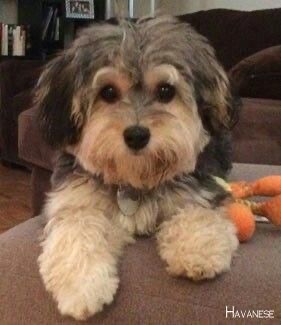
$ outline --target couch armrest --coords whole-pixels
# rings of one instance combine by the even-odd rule
[[[31,60],[33,61],[25,60],[10,60],[0,63],[0,85],[2,97],[2,102],[8,100],[17,94],[27,89],[30,89],[34,87],[41,72],[44,62],[39,60]]]
[[[19,125],[18,142],[19,156],[24,160],[34,165],[48,170],[52,170],[54,160],[56,156],[56,152],[49,147],[43,140],[40,134],[36,120],[36,108],[31,108],[21,113],[19,117]]]
[[[7,61],[1,62],[0,67],[0,138],[1,158],[6,161],[22,165],[25,163],[18,158],[18,117],[21,112],[29,108],[32,102],[32,90],[38,79],[43,63],[43,61],[39,61],[19,60],[13,59]]]
[[[235,162],[246,163],[281,165],[281,100],[270,100],[249,98],[245,98],[242,100],[243,106],[239,121],[233,131],[233,159]]]
[[[281,80],[281,45],[279,45],[262,50],[244,59],[234,66],[229,72],[230,79],[235,88],[238,90],[241,97],[253,97],[281,100],[281,94],[280,90]]]

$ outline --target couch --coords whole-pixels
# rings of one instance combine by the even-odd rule
[[[3,162],[27,166],[28,164],[18,156],[18,118],[21,113],[31,107],[32,103],[32,90],[40,74],[43,61],[37,60],[11,59],[1,61],[0,66],[0,157]]]
[[[177,279],[169,277],[165,270],[165,266],[157,254],[154,238],[138,238],[136,244],[128,247],[120,266],[121,285],[113,304],[106,307],[104,311],[81,324],[162,324],[227,324],[225,311],[233,308],[240,313],[240,318],[235,320],[240,324],[257,323],[281,324],[281,283],[280,279],[281,261],[281,230],[269,224],[259,224],[255,235],[251,241],[240,246],[233,262],[232,270],[212,281],[197,283],[184,279]],[[211,40],[217,51],[219,57],[239,91],[243,96],[243,108],[239,122],[233,132],[234,143],[233,158],[235,162],[230,178],[234,180],[243,179],[250,180],[268,174],[281,174],[281,109],[279,49],[281,35],[279,29],[281,9],[251,12],[240,12],[228,10],[214,10],[186,15],[181,18],[188,21]],[[52,299],[46,292],[40,279],[36,263],[39,252],[38,237],[42,232],[45,221],[40,215],[0,235],[0,323],[7,324],[78,324],[74,321],[60,316]],[[36,113],[32,107],[19,115],[19,156],[32,166],[33,201],[34,215],[40,212],[49,183],[55,153],[42,142],[34,117]],[[274,319],[241,319],[241,311],[273,310]],[[231,319],[231,312],[227,317]]]
[[[232,320],[234,324],[280,324],[281,320],[281,283],[280,279],[281,261],[281,230],[274,226],[266,224],[259,224],[252,240],[240,246],[233,261],[231,271],[220,276],[214,280],[195,283],[186,279],[169,277],[165,269],[165,265],[157,254],[155,241],[153,237],[137,238],[137,242],[127,248],[120,264],[120,287],[113,303],[105,308],[104,311],[85,322],[76,322],[69,318],[59,315],[56,305],[45,289],[39,275],[37,261],[40,250],[38,239],[42,232],[46,220],[38,215],[0,235],[0,324],[7,325],[72,325],[76,324],[129,325],[136,324],[152,325],[225,324]],[[281,174],[281,166],[245,164],[235,164],[231,175],[232,179],[246,179],[250,180],[268,174]],[[242,319],[241,311],[273,311],[274,318],[270,319],[252,318]],[[241,318],[232,319],[230,312],[226,320],[226,305],[229,310],[239,311]]]

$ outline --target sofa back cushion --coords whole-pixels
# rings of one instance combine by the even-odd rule
[[[188,22],[200,33],[209,39],[213,46],[216,50],[218,58],[227,71],[241,60],[263,49],[281,44],[281,34],[280,30],[281,18],[281,8],[276,9],[271,9],[254,11],[248,12],[224,9],[216,9],[188,14],[181,16],[184,21]]]
[[[271,165],[281,165],[281,100],[272,100],[248,98],[243,98],[243,108],[240,115],[240,119],[233,131],[233,161],[241,163],[268,164]]]
[[[240,96],[245,97],[265,98],[272,99],[277,99],[281,100],[281,45],[262,50],[244,59],[234,66],[229,72],[229,76],[233,84],[239,92]]]

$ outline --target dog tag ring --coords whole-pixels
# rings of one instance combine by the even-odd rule
[[[134,215],[137,211],[140,205],[141,201],[141,195],[139,191],[129,186],[120,186],[117,191],[117,201],[120,211],[126,216],[130,216]]]

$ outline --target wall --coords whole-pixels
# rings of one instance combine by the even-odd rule
[[[196,0],[198,1],[190,0],[177,0],[173,1],[169,0],[160,0],[160,6],[167,12],[171,12],[171,11],[175,14],[177,14],[189,12],[193,12],[201,10],[206,10],[216,8],[224,8],[249,11],[254,10],[273,8],[281,8],[281,0],[220,0]]]
[[[155,4],[156,10],[160,13],[164,13],[176,15],[203,10],[207,10],[215,8],[224,8],[249,11],[270,8],[281,8],[281,0],[155,0]],[[149,15],[150,11],[150,0],[134,0],[135,6],[135,16]],[[123,15],[127,13],[128,4],[128,0],[115,0],[117,2],[120,12],[120,8]],[[114,0],[107,0],[108,2],[113,4]]]
[[[121,17],[124,17],[129,16],[128,10],[128,6],[129,0],[106,0],[107,5],[111,8],[108,13],[107,17],[115,15],[114,14],[114,12],[118,12]],[[137,17],[150,14],[150,0],[133,0],[134,6],[134,16]],[[160,0],[155,0],[155,6],[158,7],[160,2]]]
[[[2,22],[10,24],[16,24],[17,22],[17,1],[15,0],[0,0],[0,22]]]

